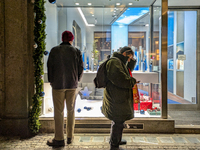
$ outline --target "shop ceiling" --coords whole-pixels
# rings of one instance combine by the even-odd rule
[[[97,25],[110,25],[118,19],[128,8],[143,7],[148,7],[152,5],[154,2],[154,7],[155,5],[158,9],[161,5],[161,0],[57,0],[56,3],[57,6],[64,9],[64,8],[68,8],[68,9],[76,7],[80,7],[81,10],[88,24]],[[168,0],[168,3],[169,7],[172,6],[200,6],[200,0]],[[145,14],[146,15],[141,16],[128,25],[131,25],[144,26],[149,24],[150,17],[149,13]],[[157,25],[159,21],[158,22],[160,15],[158,10],[156,13],[156,9],[155,7],[154,14],[154,25]]]

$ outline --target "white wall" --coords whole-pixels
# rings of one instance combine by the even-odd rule
[[[82,47],[80,47],[80,50],[82,50],[85,45],[86,47],[86,26],[77,8],[67,8],[63,7],[65,8],[58,8],[58,27],[59,27],[58,29],[59,33],[58,37],[58,41],[61,42],[61,35],[63,31],[67,30],[72,32],[73,30],[73,21],[75,20],[77,24],[78,24],[81,29],[82,43]]]
[[[63,31],[68,30],[66,29],[67,27],[67,9],[65,8],[59,7],[61,8],[57,8],[58,18],[58,23],[57,21],[58,27],[58,33],[57,37],[58,39],[58,43],[61,43],[62,41],[62,35]]]
[[[46,38],[46,51],[49,51],[49,53],[51,49],[58,44],[57,36],[58,28],[57,21],[58,23],[57,18],[57,8],[56,4],[52,4],[48,2],[45,3],[46,13],[45,11],[46,15],[46,29],[45,31],[47,35]],[[48,55],[46,56],[44,56],[44,73],[47,73],[47,63]]]
[[[197,18],[196,11],[185,11],[184,26],[185,26],[184,33],[184,54],[186,55],[186,59],[184,62],[184,99],[191,101],[191,97],[196,97],[196,41],[196,20]]]

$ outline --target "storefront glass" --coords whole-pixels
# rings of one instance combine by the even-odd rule
[[[140,82],[138,85],[138,90],[140,101],[134,104],[134,113],[135,117],[161,117],[160,74],[161,65],[160,61],[161,41],[160,35],[161,33],[161,1],[159,1],[153,5],[154,0],[149,0],[149,4],[145,1],[140,1],[134,5],[130,2],[116,4],[116,1],[107,2],[95,2],[90,5],[88,0],[86,4],[74,3],[70,1],[62,1],[57,0],[56,4],[46,3],[47,25],[47,29],[46,50],[49,51],[55,46],[61,43],[61,33],[66,30],[72,31],[75,37],[73,44],[75,46],[81,51],[84,64],[84,73],[79,85],[76,98],[75,115],[77,117],[104,117],[101,111],[102,102],[104,89],[95,88],[93,81],[99,66],[103,62],[115,52],[119,51],[122,47],[127,46],[131,47],[134,51],[137,62],[136,66],[132,74]],[[44,61],[44,87],[45,95],[43,101],[43,112],[42,117],[53,117],[53,107],[51,87],[47,77],[47,68],[46,63],[49,56],[45,56]]]
[[[168,104],[196,104],[196,94],[197,96],[196,87],[196,49],[197,41],[196,43],[197,35],[197,11],[168,11],[168,22]]]

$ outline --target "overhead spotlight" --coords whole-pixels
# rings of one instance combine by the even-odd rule
[[[120,5],[120,3],[116,3],[116,5]]]
[[[75,5],[79,5],[79,3],[75,3]]]
[[[88,3],[88,5],[92,5],[92,3]]]
[[[49,1],[51,4],[55,4],[56,2],[56,0],[49,0]]]
[[[129,5],[132,5],[134,3],[129,3]]]
[[[91,15],[94,16],[94,14]]]

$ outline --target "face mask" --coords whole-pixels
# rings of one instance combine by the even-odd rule
[[[126,66],[128,63],[129,56],[125,56],[126,60],[126,64],[125,62]]]

